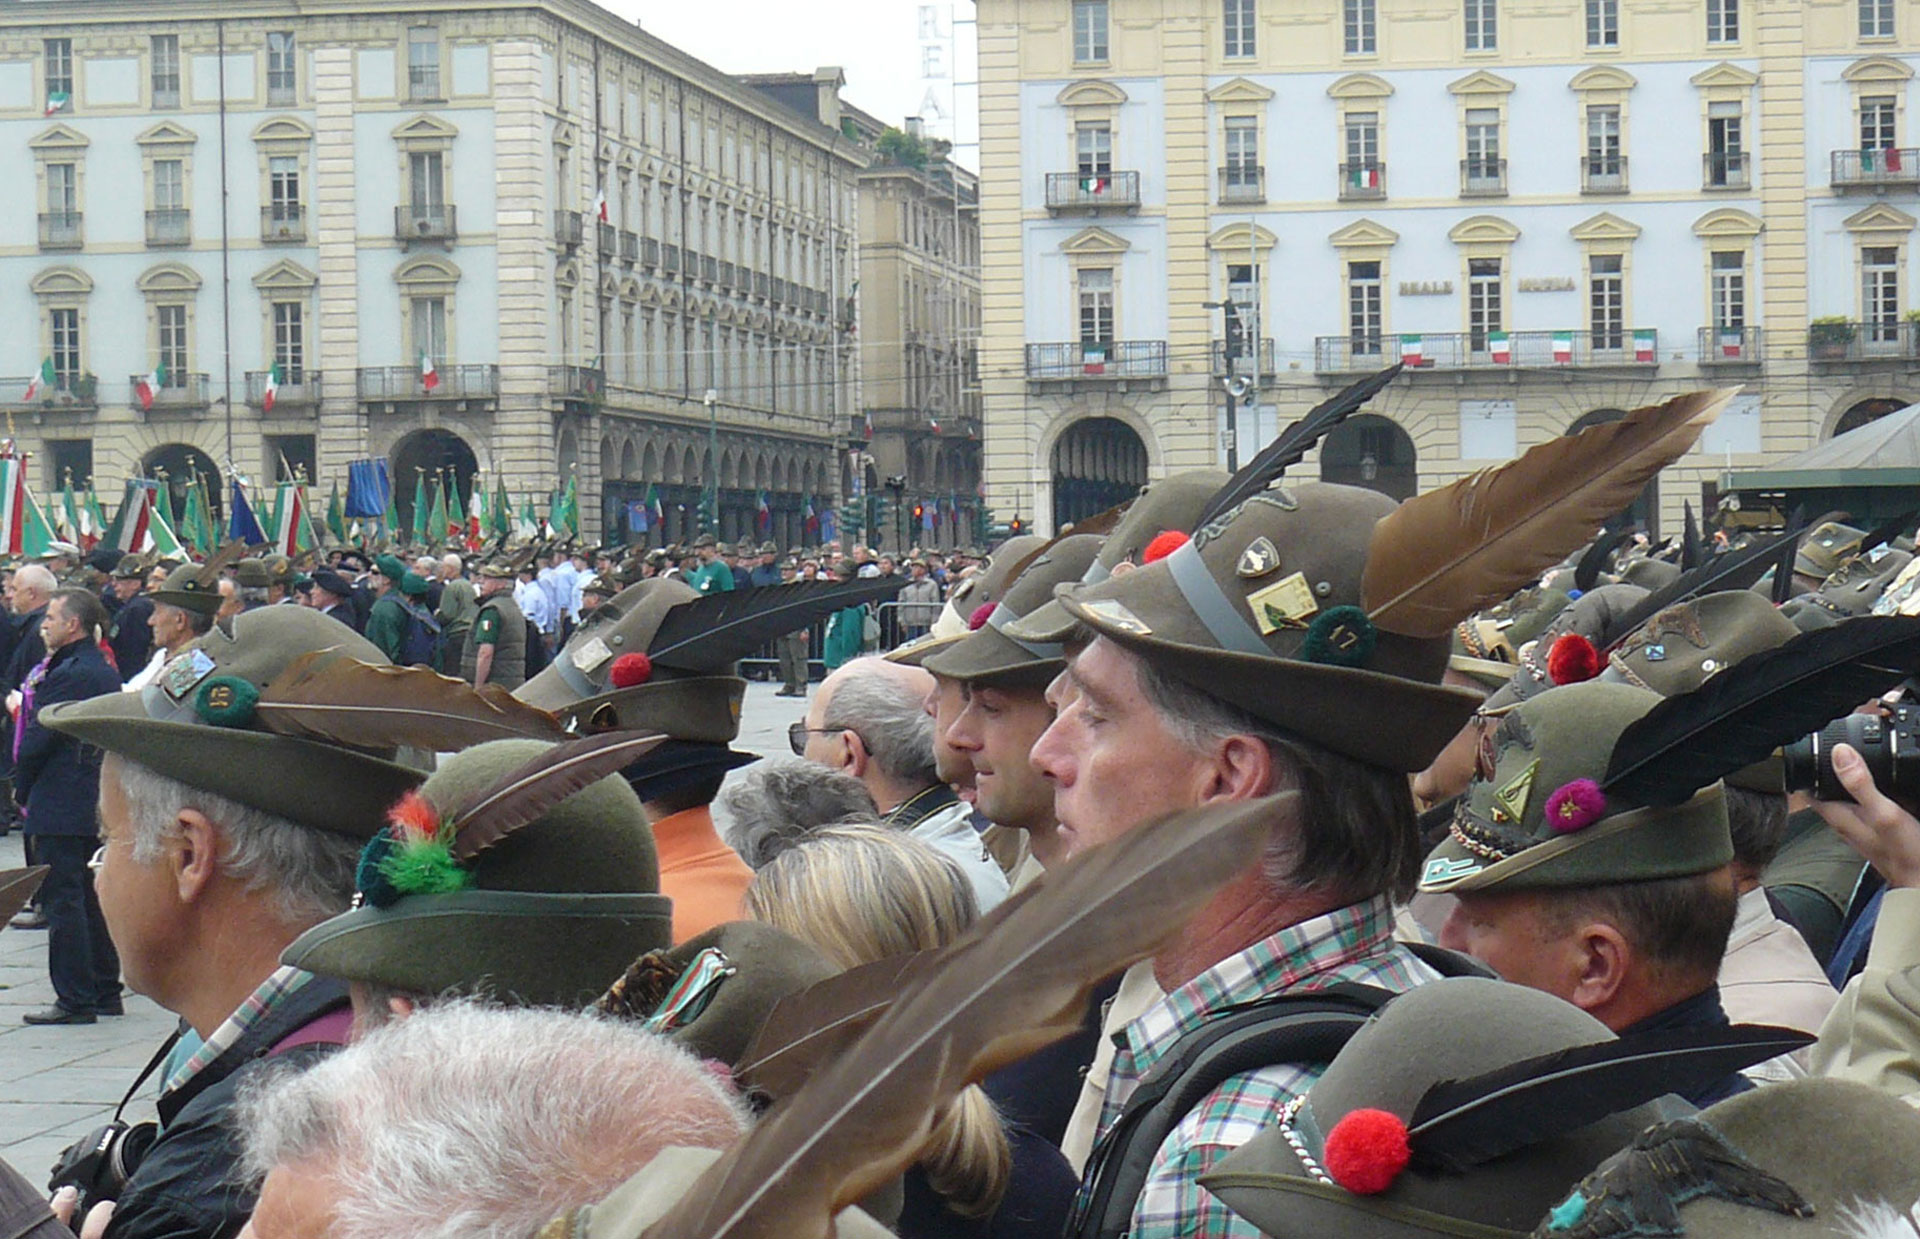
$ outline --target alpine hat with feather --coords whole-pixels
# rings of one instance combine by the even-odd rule
[[[585,1006],[598,998],[635,958],[670,945],[671,901],[659,892],[659,870],[651,831],[640,801],[617,773],[660,742],[657,735],[614,733],[555,745],[529,740],[501,740],[479,745],[447,758],[421,788],[397,800],[360,858],[355,907],[305,932],[284,951],[281,962],[321,975],[415,995],[467,994],[527,1005]]]
[[[1082,580],[1103,542],[1097,535],[1079,533],[1054,541],[1026,567],[978,628],[962,640],[928,657],[922,665],[929,671],[948,678],[977,683],[1043,687],[1066,666],[1061,643],[1029,640],[1013,636],[1007,629],[1023,615],[1051,601],[1055,588]]]

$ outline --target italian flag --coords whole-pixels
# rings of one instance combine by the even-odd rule
[[[268,370],[266,377],[263,400],[263,411],[270,413],[274,408],[277,398],[277,394],[282,378],[282,372],[277,360]]]
[[[24,400],[29,403],[56,387],[57,378],[52,357],[44,359],[41,367],[29,381]]]
[[[1083,192],[1093,195],[1098,195],[1104,192],[1111,183],[1110,178],[1095,174],[1083,176],[1080,182],[1080,186]]]
[[[1720,350],[1723,357],[1728,358],[1739,358],[1743,352],[1743,332],[1736,330],[1723,330],[1719,336]]]
[[[650,484],[646,493],[645,500],[646,508],[653,522],[657,524],[664,520],[664,510],[656,485]]]
[[[1555,333],[1552,340],[1552,356],[1554,363],[1570,363],[1572,359],[1573,347],[1571,333]]]
[[[1510,333],[1505,332],[1490,332],[1487,338],[1489,351],[1493,362],[1500,364],[1510,364],[1511,360]]]
[[[483,544],[484,494],[483,480],[477,473],[471,482],[468,500],[468,509],[466,523],[466,541],[469,551],[478,552]]]
[[[28,500],[25,484],[25,460],[12,454],[10,443],[4,455],[0,455],[0,551],[10,555],[23,554]]]
[[[607,198],[603,186],[597,189],[594,205],[594,214],[599,223],[609,223],[609,211]]]
[[[1084,373],[1090,375],[1102,375],[1105,371],[1105,364],[1108,358],[1108,345],[1098,342],[1082,344],[1082,365]]]
[[[1419,366],[1424,365],[1423,340],[1421,335],[1401,335],[1400,340],[1400,352],[1401,362],[1406,365]]]
[[[1379,173],[1377,167],[1370,165],[1355,165],[1351,169],[1349,179],[1352,187],[1358,189],[1377,189],[1379,184]]]
[[[439,379],[436,366],[429,354],[423,350],[420,354],[420,372],[423,389],[428,392],[434,391],[439,383]]]
[[[64,91],[54,91],[49,93],[43,115],[50,116],[65,110],[69,107],[71,100],[70,92]]]
[[[278,553],[291,557],[311,547],[311,528],[308,518],[305,488],[296,482],[281,482],[276,497],[272,536],[273,546]]]
[[[155,367],[153,371],[137,380],[136,387],[136,395],[143,411],[150,411],[158,392],[165,384],[168,373],[163,359]]]
[[[1656,361],[1655,333],[1649,332],[1635,332],[1633,338],[1634,343],[1635,361],[1642,363],[1650,363]]]
[[[1876,158],[1879,164],[1878,170],[1884,172],[1899,172],[1903,169],[1900,150],[1890,147],[1877,150],[1870,148],[1861,149],[1862,170],[1870,172],[1876,171]]]

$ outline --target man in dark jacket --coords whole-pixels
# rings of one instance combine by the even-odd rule
[[[40,630],[47,604],[58,583],[50,571],[40,564],[27,564],[16,570],[12,580],[9,601],[15,635],[14,648],[0,682],[0,686],[9,694],[19,689],[29,672],[44,659],[46,652]]]
[[[51,705],[119,693],[120,678],[103,656],[98,641],[107,616],[98,598],[86,590],[58,589],[45,607],[40,633],[51,652],[25,679],[16,730],[14,794],[26,813],[25,832],[35,839],[36,862],[51,866],[40,892],[49,932],[48,967],[56,998],[53,1007],[23,1015],[26,1024],[93,1024],[98,1014],[117,1015],[122,1011],[118,962],[94,890],[88,861],[97,846],[96,821],[100,758],[98,750],[41,726],[38,713]]]
[[[153,648],[152,616],[154,603],[145,593],[145,571],[138,556],[126,555],[114,570],[106,602],[112,614],[108,637],[123,684],[145,668]]]

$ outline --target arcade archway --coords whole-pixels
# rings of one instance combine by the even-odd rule
[[[222,471],[208,454],[190,445],[174,443],[157,446],[142,457],[139,466],[139,476],[158,479],[164,476],[171,501],[171,510],[177,515],[185,511],[189,481],[197,479],[205,488],[210,511],[217,529],[224,532],[224,506],[226,495]]]
[[[1328,434],[1321,451],[1320,474],[1321,481],[1369,488],[1399,501],[1409,498],[1417,491],[1417,452],[1409,435],[1399,424],[1384,416],[1362,413],[1350,417]]]
[[[449,497],[450,504],[456,497],[464,505],[470,492],[477,469],[477,459],[471,447],[458,435],[444,429],[427,429],[404,436],[393,448],[390,459],[396,512],[402,531],[413,528],[413,503],[416,479],[424,474],[430,489],[435,475],[451,476],[454,488]]]
[[[1907,402],[1896,398],[1875,397],[1862,400],[1849,407],[1836,423],[1830,437],[1836,437],[1868,424],[1907,406]]]
[[[1148,453],[1138,434],[1124,422],[1112,417],[1088,418],[1072,424],[1054,445],[1051,461],[1054,529],[1080,520],[1132,499],[1147,482]]]

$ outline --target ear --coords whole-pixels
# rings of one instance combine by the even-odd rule
[[[170,840],[168,855],[173,868],[177,896],[182,904],[191,904],[202,898],[218,871],[220,840],[217,827],[197,809],[181,809],[176,822],[179,829]]]
[[[1209,753],[1201,754],[1200,772],[1204,800],[1231,801],[1253,800],[1267,794],[1271,789],[1274,766],[1271,754],[1266,745],[1251,735],[1231,735],[1218,742]]]
[[[1580,969],[1568,998],[1577,1006],[1596,1015],[1612,1006],[1622,991],[1634,961],[1632,946],[1618,928],[1607,922],[1596,921],[1582,925],[1575,932]]]
[[[845,758],[843,768],[845,772],[857,778],[864,778],[870,761],[870,755],[861,737],[855,732],[849,729],[838,732],[833,741],[843,753]]]

